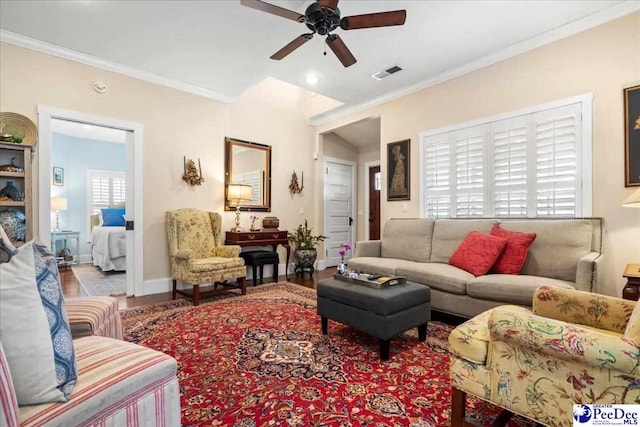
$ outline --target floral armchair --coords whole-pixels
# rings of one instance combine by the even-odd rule
[[[167,228],[171,271],[173,282],[172,290],[174,300],[177,293],[191,297],[194,305],[198,305],[201,297],[226,291],[223,289],[216,289],[218,283],[230,279],[237,279],[237,285],[243,295],[246,294],[246,272],[244,261],[239,255],[241,250],[240,246],[223,246],[220,241],[221,225],[221,217],[218,213],[202,211],[195,209],[180,209],[166,212],[166,224]],[[184,284],[193,286],[193,291],[176,289],[178,279]],[[206,291],[200,291],[200,284],[214,283],[214,289]]]
[[[516,306],[501,306],[485,312],[458,326],[449,336],[450,350],[453,354],[450,371],[452,390],[452,427],[475,425],[465,415],[465,400],[468,393],[505,408],[500,417],[505,423],[514,412],[548,426],[573,426],[572,410],[575,403],[640,404],[640,305],[632,301],[580,291],[563,289],[542,285],[534,293],[532,311]]]

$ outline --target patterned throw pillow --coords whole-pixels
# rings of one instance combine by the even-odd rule
[[[467,271],[475,276],[480,276],[486,274],[501,254],[506,244],[506,239],[475,231],[471,231],[459,246],[449,260],[449,264]]]
[[[490,234],[507,240],[506,246],[494,265],[491,270],[496,273],[503,274],[519,274],[525,262],[530,246],[536,238],[536,233],[526,233],[516,232],[504,229],[497,224],[492,227]]]
[[[56,371],[56,378],[60,391],[68,398],[76,382],[77,376],[77,369],[71,332],[62,293],[59,272],[55,258],[45,245],[36,239],[33,243],[33,247],[36,282],[49,325],[49,329],[53,346]]]
[[[10,258],[15,255],[19,251],[12,244],[3,227],[0,224],[0,263],[4,263],[9,262]]]

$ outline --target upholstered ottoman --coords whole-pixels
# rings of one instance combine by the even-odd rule
[[[278,270],[279,258],[278,253],[272,250],[249,250],[247,251],[243,251],[239,254],[245,261],[245,266],[251,266],[252,268],[253,285],[255,286],[258,282],[263,283],[263,266],[273,264],[273,279],[276,283],[278,279]],[[259,276],[256,274],[259,267]]]
[[[380,345],[380,356],[382,360],[388,360],[390,343],[391,338],[413,327],[418,327],[420,341],[426,341],[427,323],[431,318],[430,290],[427,286],[408,282],[399,285],[377,289],[362,285],[348,283],[333,279],[325,279],[317,283],[317,312],[321,317],[323,335],[328,333],[328,319],[337,321],[378,338]]]
[[[65,304],[73,338],[88,336],[101,336],[123,340],[123,336],[120,315],[118,309],[118,299],[107,296],[65,298]]]

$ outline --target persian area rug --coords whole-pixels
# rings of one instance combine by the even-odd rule
[[[117,272],[104,272],[98,267],[88,264],[80,264],[72,266],[72,270],[76,278],[81,285],[84,296],[118,296],[126,294],[126,272],[119,271]]]
[[[121,312],[126,339],[166,353],[177,359],[183,426],[396,426],[418,426],[425,427],[449,425],[450,401],[448,336],[453,326],[437,322],[429,322],[426,343],[418,342],[417,327],[392,340],[389,362],[380,361],[378,339],[330,320],[328,336],[322,336],[320,318],[316,315],[316,290],[284,282],[249,289],[248,295],[217,297],[194,308],[189,301],[182,300],[128,309]],[[469,398],[468,403],[476,417],[487,425],[500,409],[477,399]],[[533,425],[515,416],[508,426]]]

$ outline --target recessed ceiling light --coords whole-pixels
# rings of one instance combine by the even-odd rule
[[[92,130],[92,126],[87,124],[85,124],[84,123],[83,128],[87,130]]]
[[[305,82],[309,85],[316,85],[319,81],[319,77],[314,74],[310,74],[305,77]]]

